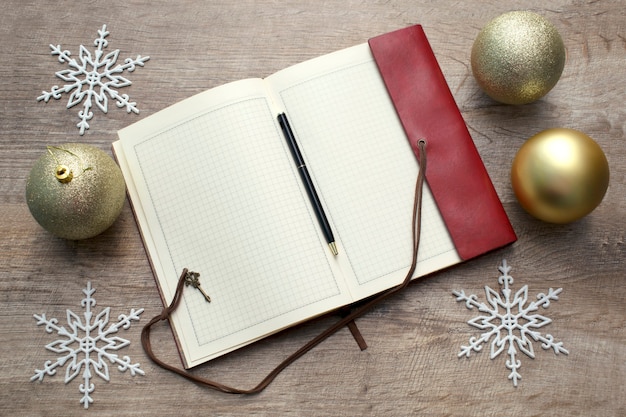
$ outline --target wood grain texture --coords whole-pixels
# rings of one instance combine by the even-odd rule
[[[99,2],[5,0],[0,15],[0,238],[0,416],[82,415],[77,379],[66,385],[63,381],[64,368],[42,382],[28,382],[35,369],[56,356],[43,347],[58,338],[37,327],[32,315],[45,313],[64,322],[66,309],[78,312],[82,289],[89,280],[96,288],[97,309],[111,306],[112,318],[139,306],[145,308],[141,321],[119,335],[132,341],[121,353],[139,362],[147,375],[133,377],[112,367],[110,383],[97,378],[90,415],[351,416],[626,416],[626,250],[626,88],[626,10],[622,1],[519,1],[514,8],[537,11],[555,23],[566,43],[568,60],[560,82],[543,100],[519,108],[491,102],[477,87],[468,64],[472,42],[481,27],[492,18],[513,8],[508,2],[408,1],[191,1],[136,0]],[[290,366],[265,392],[249,398],[209,392],[151,364],[139,344],[140,328],[163,307],[128,203],[114,226],[96,239],[71,243],[49,236],[31,217],[23,196],[30,167],[48,146],[74,141],[89,143],[109,152],[117,130],[202,90],[242,78],[264,76],[285,67],[415,23],[422,24],[520,240],[513,245],[415,283],[357,322],[370,347],[361,353],[345,329]],[[608,156],[612,178],[605,200],[591,215],[573,224],[555,227],[533,219],[520,208],[510,187],[509,170],[514,155],[526,138],[548,127],[578,128],[597,140]],[[545,313],[554,321],[544,330],[563,342],[571,354],[557,356],[535,344],[536,359],[522,357],[522,380],[516,389],[508,380],[503,355],[490,361],[487,348],[469,358],[456,358],[461,345],[478,332],[465,323],[477,314],[454,300],[452,289],[463,289],[484,299],[483,286],[497,287],[498,265],[504,257],[513,266],[514,288],[528,284],[530,296],[561,286],[564,291]],[[128,114],[111,104],[107,115],[96,110],[89,131],[81,138],[76,127],[78,108],[65,110],[66,98],[44,104],[35,100],[41,92],[60,82],[53,73],[65,68],[50,55],[49,44],[59,44],[77,55],[79,45],[91,46],[102,23],[110,29],[109,50],[120,49],[120,59],[149,54],[150,62],[129,76],[134,85],[124,89],[139,106],[140,115]],[[332,317],[307,323],[194,369],[194,373],[244,387],[256,384],[273,366],[328,325]],[[179,364],[171,333],[165,325],[154,329],[153,344],[162,357]]]

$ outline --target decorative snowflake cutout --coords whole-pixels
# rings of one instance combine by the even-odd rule
[[[136,310],[132,308],[129,315],[120,314],[117,323],[109,325],[110,306],[99,313],[92,323],[93,313],[91,309],[96,306],[96,300],[92,296],[95,290],[89,281],[86,288],[82,290],[86,297],[80,303],[85,310],[83,316],[84,322],[80,316],[67,309],[67,322],[69,329],[58,325],[58,319],[48,319],[45,314],[40,315],[34,315],[38,325],[45,325],[46,332],[50,333],[55,332],[64,339],[57,340],[47,345],[45,349],[61,355],[56,361],[48,360],[43,364],[43,369],[36,369],[30,381],[41,380],[47,375],[53,376],[59,368],[67,364],[65,379],[66,384],[72,380],[82,371],[83,382],[79,385],[79,390],[83,395],[80,401],[86,410],[93,401],[91,394],[95,389],[95,385],[91,382],[92,372],[109,382],[109,369],[107,363],[102,359],[108,359],[112,364],[116,364],[120,373],[129,370],[132,376],[138,374],[145,375],[144,371],[139,368],[139,363],[131,364],[131,360],[127,355],[122,358],[110,351],[117,351],[129,345],[130,341],[113,335],[121,328],[128,329],[131,325],[131,321],[138,321],[143,309]],[[84,358],[79,358],[82,353]]]
[[[539,342],[544,350],[553,349],[555,354],[564,353],[569,353],[563,346],[563,342],[555,342],[553,336],[549,334],[543,336],[537,329],[550,324],[552,320],[540,314],[534,313],[541,307],[547,310],[552,300],[557,301],[562,288],[555,290],[550,288],[547,294],[539,293],[536,300],[527,305],[528,297],[528,285],[523,287],[513,295],[509,285],[513,283],[513,277],[509,275],[511,268],[504,259],[502,263],[498,268],[502,274],[498,279],[499,284],[503,286],[501,290],[502,295],[485,285],[485,291],[488,304],[478,302],[476,295],[466,296],[464,291],[453,291],[457,301],[464,301],[468,309],[475,307],[482,313],[486,313],[467,322],[470,325],[484,331],[479,337],[471,337],[468,346],[462,346],[458,357],[464,356],[469,357],[472,351],[479,352],[482,348],[482,344],[487,343],[492,336],[490,359],[494,359],[508,346],[507,353],[509,357],[504,365],[511,371],[508,377],[516,387],[521,377],[519,371],[522,362],[517,358],[518,350],[524,353],[531,358],[535,357],[532,340]]]
[[[118,89],[131,85],[130,81],[121,75],[126,70],[131,73],[138,66],[142,67],[149,58],[138,55],[136,59],[127,58],[122,65],[116,64],[119,54],[119,49],[104,55],[104,50],[109,42],[105,39],[109,34],[105,25],[98,31],[99,37],[95,39],[94,44],[96,48],[94,56],[82,45],[80,45],[79,62],[71,56],[70,52],[62,49],[60,45],[50,45],[52,56],[58,55],[58,62],[67,63],[70,68],[56,72],[56,76],[68,83],[61,87],[56,85],[52,87],[50,92],[43,91],[36,101],[48,102],[52,97],[56,100],[60,99],[63,93],[68,93],[73,90],[66,105],[68,109],[82,102],[84,107],[78,113],[80,121],[77,125],[82,136],[89,127],[89,122],[93,117],[92,108],[94,104],[106,114],[108,110],[108,96],[115,101],[119,108],[125,107],[127,112],[139,113],[135,102],[131,102],[127,94],[119,94]]]

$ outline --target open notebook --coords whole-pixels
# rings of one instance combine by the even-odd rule
[[[365,43],[284,69],[264,79],[241,80],[200,93],[121,130],[113,147],[128,186],[129,195],[164,303],[170,303],[182,268],[200,272],[201,286],[213,301],[208,304],[199,291],[185,291],[182,302],[171,321],[185,366],[192,367],[295,324],[362,299],[401,283],[411,261],[411,215],[418,164],[369,45]],[[426,190],[423,206],[422,237],[416,276],[422,276],[462,261],[430,190]],[[335,256],[329,250],[276,117],[283,112],[287,115],[336,239],[339,254]],[[514,240],[514,235],[505,242],[492,242],[491,249]]]

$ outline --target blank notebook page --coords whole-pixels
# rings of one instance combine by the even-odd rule
[[[418,165],[384,85],[368,46],[364,44],[340,53],[322,57],[316,60],[317,65],[305,64],[312,68],[307,77],[301,77],[302,71],[292,72],[289,68],[279,75],[278,88],[303,154],[329,212],[359,285],[363,285],[402,272],[402,278],[408,269],[411,259],[411,220]],[[426,186],[423,205],[422,238],[418,259],[421,264],[439,257],[458,258],[449,234],[429,191]],[[345,58],[344,67],[337,64],[337,60]]]
[[[159,241],[159,260],[178,275],[184,267],[199,272],[202,288],[213,298],[210,304],[195,290],[185,290],[183,304],[175,314],[188,314],[198,346],[222,340],[224,345],[241,344],[264,334],[266,324],[271,328],[292,323],[295,317],[281,318],[300,308],[337,296],[340,292],[326,257],[327,245],[319,239],[316,220],[311,217],[307,198],[299,186],[299,179],[266,99],[259,96],[204,111],[190,120],[172,126],[134,145],[134,156],[140,167],[144,196],[148,196],[161,232],[152,236]],[[294,316],[300,320],[309,315],[311,311]]]

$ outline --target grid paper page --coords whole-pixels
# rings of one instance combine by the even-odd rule
[[[174,270],[180,271],[185,267],[200,273],[201,286],[213,299],[209,305],[198,291],[184,291],[184,303],[177,313],[188,314],[198,346],[214,343],[217,350],[243,344],[265,335],[266,324],[274,330],[292,323],[295,317],[284,317],[301,308],[337,296],[340,292],[326,258],[326,244],[318,238],[317,226],[307,207],[308,202],[298,186],[298,178],[265,98],[255,98],[224,106],[202,114],[135,145],[134,151],[162,232],[164,253],[159,253],[160,261],[171,263]],[[301,321],[308,313],[294,316]]]
[[[368,48],[365,60],[297,82],[281,90],[280,94],[312,175],[319,186],[318,190],[326,205],[360,286],[402,270],[402,278],[409,266],[411,258],[411,218],[418,165]],[[423,206],[423,216],[419,260],[420,264],[440,256],[458,259],[454,246],[429,190],[425,191]]]

